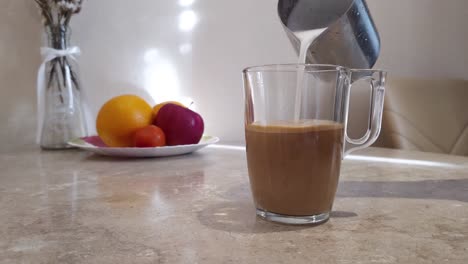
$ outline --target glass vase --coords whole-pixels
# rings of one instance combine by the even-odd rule
[[[38,95],[42,103],[41,111],[39,120],[40,124],[38,137],[39,143],[42,149],[63,149],[72,148],[66,143],[73,139],[86,136],[87,130],[85,116],[83,110],[82,97],[82,93],[77,63],[73,57],[69,56],[59,56],[46,63],[44,73],[47,75],[41,77],[45,80],[41,95]],[[68,28],[59,27],[46,29],[49,48],[60,51],[66,51],[69,47],[70,32]]]

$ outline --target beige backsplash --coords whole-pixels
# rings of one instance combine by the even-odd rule
[[[93,115],[104,101],[112,96],[123,93],[136,93],[153,102],[176,97],[195,100],[197,109],[206,119],[206,133],[219,136],[227,142],[243,141],[243,108],[241,73],[242,68],[249,65],[292,62],[297,60],[276,15],[276,0],[240,0],[236,1],[196,0],[190,6],[182,6],[192,1],[116,0],[100,0],[96,1],[86,1],[83,11],[73,22],[72,41],[81,47],[83,53],[80,58],[81,74]],[[391,76],[450,78],[468,78],[468,70],[463,67],[468,58],[468,53],[463,52],[468,44],[468,27],[464,26],[463,14],[468,8],[468,2],[461,0],[452,0],[449,4],[438,0],[390,1],[367,0],[382,35],[383,50],[377,67],[389,70]],[[40,64],[39,48],[41,44],[40,18],[32,0],[2,0],[0,4],[0,115],[0,137],[10,139],[1,141],[0,151],[6,151],[34,141],[35,125],[35,106],[36,72]],[[357,134],[365,124],[365,96],[356,95],[352,103],[357,109],[353,115],[352,133]]]

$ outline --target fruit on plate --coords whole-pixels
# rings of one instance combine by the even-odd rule
[[[122,95],[113,98],[104,104],[99,111],[96,122],[96,128],[99,136],[106,145],[112,147],[132,147],[134,143],[134,134],[137,130],[146,126],[151,125],[152,119],[152,107],[143,99],[134,95]]]
[[[134,147],[144,148],[155,147],[161,147],[166,145],[166,142],[165,135],[162,129],[158,127],[153,125],[149,125],[149,126],[144,127],[137,130],[134,135]]]
[[[187,108],[174,104],[169,103],[163,106],[160,110],[153,123],[164,131],[166,138],[166,144],[170,146],[179,145],[198,144],[204,132],[204,122],[201,116],[197,113]]]
[[[169,104],[173,104],[178,105],[182,107],[186,107],[181,103],[176,101],[165,101],[167,102],[163,102],[158,104],[153,107],[153,118],[157,118],[156,117],[159,111],[164,105]]]
[[[99,136],[91,136],[87,137],[83,137],[82,140],[89,144],[94,145],[92,146],[100,147],[105,148],[103,147],[108,147],[102,140]]]

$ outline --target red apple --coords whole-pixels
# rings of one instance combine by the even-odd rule
[[[195,144],[199,143],[204,131],[204,122],[201,116],[197,113],[187,108],[172,104],[165,104],[159,111],[154,121],[154,125],[158,126],[164,131],[166,138],[166,143],[168,146],[181,145]]]

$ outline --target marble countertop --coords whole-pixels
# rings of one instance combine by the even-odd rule
[[[330,222],[315,227],[278,225],[256,218],[250,192],[243,148],[215,146],[191,155],[158,159],[113,159],[94,155],[76,150],[51,152],[43,152],[33,147],[10,153],[0,154],[0,263],[279,263],[467,263],[468,255],[468,158],[371,148],[350,156],[344,161],[339,190]]]

